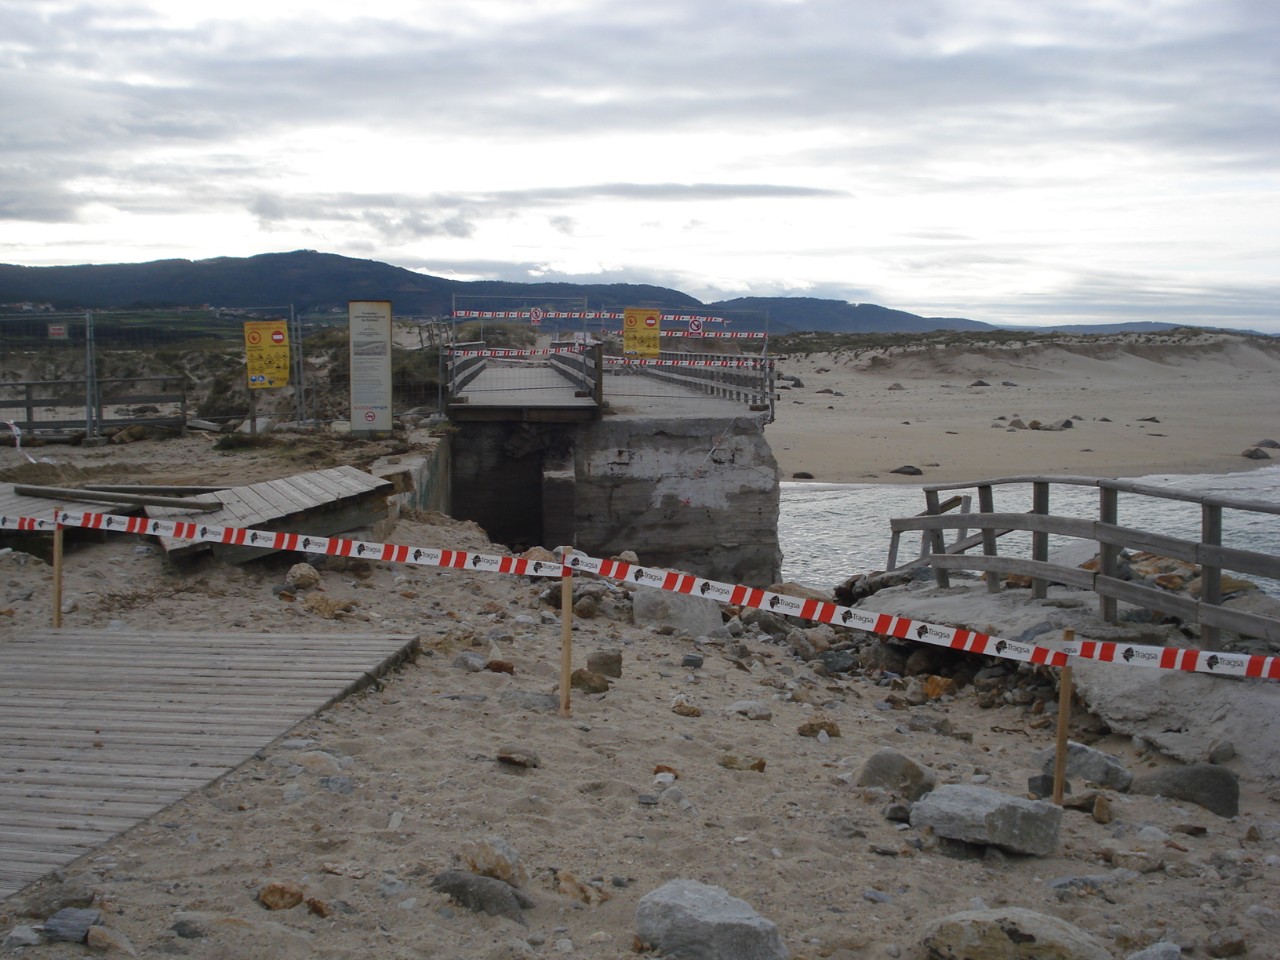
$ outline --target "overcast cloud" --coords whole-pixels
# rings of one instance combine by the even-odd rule
[[[1271,0],[897,0],[380,0],[376,3],[278,0],[84,0],[0,0],[0,261],[35,265],[232,256],[306,248],[385,261],[445,277],[663,283],[705,300],[744,295],[804,295],[877,302],[918,313],[1014,323],[1148,319],[1280,330],[1275,266],[1280,260],[1280,5]]]

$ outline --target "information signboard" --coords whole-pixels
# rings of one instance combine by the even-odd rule
[[[287,320],[248,321],[244,323],[244,331],[248,387],[254,389],[285,387],[289,384],[290,357]]]
[[[392,411],[391,338],[392,334],[392,305],[390,301],[349,301],[351,429],[353,433],[391,432],[393,426]]]

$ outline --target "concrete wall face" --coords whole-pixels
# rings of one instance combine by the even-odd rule
[[[782,559],[778,541],[779,471],[758,416],[681,418],[608,417],[587,425],[466,422],[452,439],[452,515],[479,523],[494,541],[520,550],[535,543],[551,548],[566,544],[599,558],[633,550],[645,565],[670,567],[718,580],[765,586],[778,581]]]
[[[510,422],[464,423],[453,439],[451,488],[454,517],[479,523],[493,541],[520,550],[532,545],[543,545],[543,474],[545,461],[562,461],[573,446],[572,428],[564,425],[538,425]]]
[[[763,422],[755,415],[732,418],[607,418],[583,427],[574,453],[577,486],[576,547],[594,556],[608,556],[633,549],[644,565],[667,566],[714,579],[762,586],[777,582],[782,559],[777,534],[780,475],[777,463],[764,437]]]

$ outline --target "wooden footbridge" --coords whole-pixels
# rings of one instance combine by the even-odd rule
[[[145,633],[83,629],[41,630],[0,642],[0,900],[83,855],[233,769],[293,727],[417,653],[416,637],[361,634],[328,635]]]

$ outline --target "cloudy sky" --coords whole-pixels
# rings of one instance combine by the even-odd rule
[[[922,314],[1014,323],[1151,319],[1280,330],[1280,3],[1275,0],[372,0],[0,0],[0,262],[40,265],[240,256],[305,248],[379,260],[444,277],[647,282],[675,287],[705,301],[743,295],[802,295],[874,302]]]

